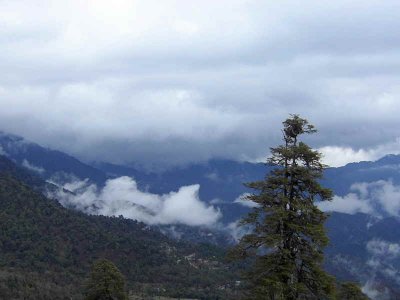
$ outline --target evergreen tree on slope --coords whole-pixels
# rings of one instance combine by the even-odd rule
[[[321,154],[310,147],[300,140],[301,135],[315,133],[316,129],[305,120],[297,115],[293,115],[283,122],[283,138],[284,144],[271,149],[271,156],[267,162],[277,167],[262,181],[248,183],[247,186],[257,191],[245,198],[259,204],[241,223],[245,225],[250,225],[253,231],[243,237],[234,252],[236,256],[242,257],[255,256],[254,264],[248,275],[253,286],[251,299],[330,299],[334,297],[335,291],[334,278],[329,275],[322,270],[323,254],[323,249],[329,243],[323,224],[327,217],[316,205],[316,201],[332,200],[332,191],[321,186],[319,181],[322,177],[325,166],[321,162]]]

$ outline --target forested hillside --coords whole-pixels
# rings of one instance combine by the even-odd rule
[[[88,177],[91,173],[100,174],[102,178],[116,178],[120,176],[132,176],[136,181],[140,190],[160,195],[176,191],[183,185],[200,184],[199,199],[221,210],[221,223],[214,227],[188,226],[184,224],[173,224],[159,225],[158,229],[172,237],[192,243],[210,242],[222,246],[233,245],[235,235],[240,233],[234,225],[237,220],[246,214],[251,209],[237,198],[248,190],[242,183],[260,179],[267,173],[270,167],[262,164],[245,163],[223,160],[212,160],[207,163],[190,165],[180,168],[176,168],[160,173],[149,173],[127,166],[119,166],[102,163],[98,163],[91,167],[63,153],[50,150],[17,137],[4,134],[0,137],[0,144],[7,156],[0,156],[0,168],[39,192],[60,188],[49,183],[54,176],[60,179],[81,180],[87,179],[92,183],[97,182],[97,177]],[[393,296],[400,293],[399,276],[396,270],[400,264],[400,255],[389,251],[399,248],[400,242],[396,229],[399,225],[399,211],[385,209],[385,197],[396,200],[396,187],[400,182],[398,168],[400,156],[391,155],[374,162],[353,163],[343,167],[327,169],[323,184],[331,188],[343,203],[338,212],[333,212],[325,225],[331,242],[327,248],[325,267],[339,279],[357,281],[364,285],[370,284],[380,292],[388,290]],[[359,190],[352,190],[352,186],[357,182],[363,184],[369,192],[366,198]],[[359,210],[367,205],[372,209],[366,213]],[[46,170],[51,161],[58,167]],[[98,182],[99,194],[104,183]],[[134,194],[130,199],[134,202],[138,195]],[[76,191],[84,196],[85,189]],[[101,169],[93,172],[94,167]],[[82,219],[87,217],[81,213]],[[151,226],[155,231],[158,227]],[[52,201],[58,206],[57,201]]]
[[[139,293],[187,297],[200,297],[206,299],[214,299],[218,297],[234,299],[233,285],[239,276],[222,263],[223,252],[211,246],[173,242],[160,233],[151,229],[142,223],[117,217],[91,216],[64,208],[55,200],[47,199],[27,185],[22,183],[9,173],[3,171],[0,175],[0,285],[2,295],[20,295],[15,299],[26,299],[23,295],[30,294],[29,299],[63,299],[70,295],[80,298],[82,289],[82,283],[94,261],[100,258],[106,258],[114,262],[126,277],[129,289],[135,293]]]

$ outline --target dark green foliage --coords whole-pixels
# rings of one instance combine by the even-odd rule
[[[12,269],[0,270],[0,299],[15,300],[69,300],[71,299],[78,300],[82,299],[79,293],[75,290],[74,286],[66,285],[60,285],[56,278],[54,278],[49,274],[43,274],[39,275],[31,272],[23,272]]]
[[[344,300],[368,300],[369,298],[362,292],[360,288],[356,283],[350,282],[345,282],[340,284],[338,292],[337,299]]]
[[[95,262],[93,265],[86,287],[86,293],[85,300],[126,300],[128,299],[127,295],[125,291],[125,280],[123,276],[119,270],[112,262],[108,260],[103,259]]]
[[[46,186],[46,182],[42,180],[42,179],[32,172],[25,168],[19,167],[6,157],[0,154],[0,173],[5,175],[11,176],[19,181],[24,183],[28,185],[37,191],[44,191]]]
[[[295,115],[283,122],[284,127],[283,132],[284,144],[275,148],[271,148],[271,156],[267,162],[277,167],[263,180],[246,184],[257,192],[246,197],[259,205],[241,223],[254,227],[252,233],[244,236],[234,252],[235,256],[243,258],[254,256],[254,265],[248,276],[254,286],[251,297],[255,299],[328,299],[334,297],[334,279],[322,270],[323,249],[329,241],[322,226],[327,216],[315,206],[315,201],[331,200],[332,192],[319,184],[325,166],[320,162],[321,154],[299,140],[299,136],[316,132],[315,128],[304,119]]]
[[[235,299],[229,295],[237,276],[222,261],[223,251],[211,246],[194,245],[172,241],[157,231],[151,229],[143,223],[116,217],[90,216],[64,208],[57,201],[48,199],[12,177],[0,172],[0,270],[12,269],[19,274],[34,273],[40,276],[49,275],[56,287],[55,293],[68,286],[69,291],[74,294],[81,290],[82,281],[88,273],[93,262],[100,258],[105,258],[114,262],[126,277],[128,289],[141,290],[148,294],[210,299],[217,297]],[[221,291],[220,286],[229,286]],[[36,299],[33,293],[29,299]]]

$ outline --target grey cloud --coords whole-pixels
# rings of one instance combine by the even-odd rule
[[[145,164],[180,164],[217,157],[253,160],[265,155],[268,148],[280,142],[280,122],[291,113],[299,113],[311,120],[321,131],[318,135],[309,139],[314,147],[322,149],[349,149],[346,161],[333,151],[329,163],[341,164],[367,156],[375,158],[400,149],[396,143],[400,128],[398,99],[400,95],[398,70],[400,65],[398,30],[400,6],[397,1],[359,1],[311,2],[285,1],[277,3],[270,1],[207,1],[196,7],[184,1],[139,1],[118,0],[112,7],[107,1],[97,1],[95,6],[82,1],[44,2],[48,12],[28,1],[16,1],[11,4],[0,3],[0,44],[2,52],[0,83],[0,128],[57,149],[63,150],[87,160],[105,160],[117,162],[139,162]]]

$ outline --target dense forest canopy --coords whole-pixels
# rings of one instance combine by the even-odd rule
[[[106,258],[115,263],[127,279],[128,288],[142,293],[177,296],[212,298],[217,295],[235,297],[234,284],[238,277],[230,267],[223,263],[224,251],[209,245],[195,245],[183,242],[172,241],[158,231],[153,229],[142,223],[117,217],[90,216],[82,213],[64,208],[55,200],[48,199],[8,173],[1,171],[0,179],[0,268],[9,274],[15,274],[16,286],[21,287],[27,276],[37,283],[40,277],[50,289],[54,286],[63,291],[52,291],[61,297],[62,293],[81,295],[81,282],[87,275],[93,262],[100,258]],[[8,286],[7,282],[2,284]]]

